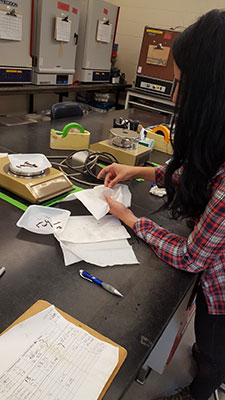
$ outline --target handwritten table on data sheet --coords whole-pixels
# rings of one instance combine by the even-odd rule
[[[23,400],[27,399],[38,400],[52,399],[56,400],[97,399],[105,385],[118,363],[119,348],[92,336],[86,331],[63,318],[52,305],[40,313],[16,326],[0,337],[0,352],[4,361],[0,367],[0,400]]]

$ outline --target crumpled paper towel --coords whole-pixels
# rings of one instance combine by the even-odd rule
[[[154,184],[149,191],[152,194],[159,197],[162,197],[166,195],[166,189],[164,188],[160,188],[156,185]]]
[[[131,193],[127,185],[122,184],[118,184],[111,188],[106,187],[103,185],[96,186],[92,189],[87,189],[76,193],[76,198],[80,200],[83,204],[97,220],[98,220],[105,216],[109,211],[109,206],[105,199],[104,195],[108,195],[113,199],[123,204],[127,207],[130,207],[131,203]]]

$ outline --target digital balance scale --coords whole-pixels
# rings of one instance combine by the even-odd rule
[[[110,131],[110,135],[109,139],[95,143],[90,145],[90,149],[95,152],[106,152],[112,154],[118,161],[120,163],[133,166],[142,164],[149,160],[150,154],[153,148],[145,146],[139,143],[140,135],[136,132],[132,130],[120,128],[112,128]]]
[[[7,157],[0,158],[0,186],[33,203],[40,203],[47,200],[69,191],[73,188],[72,184],[63,172],[51,167],[51,165],[45,156],[41,154],[19,154],[15,155],[10,155]]]

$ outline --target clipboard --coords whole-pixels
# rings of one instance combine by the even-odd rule
[[[88,326],[79,321],[56,307],[55,307],[58,312],[67,320],[77,326],[81,328],[98,339],[106,342],[118,347],[119,351],[119,358],[118,363],[116,367],[105,385],[98,399],[99,400],[103,399],[106,392],[110,386],[112,382],[125,360],[127,355],[127,350],[121,346],[102,335]],[[48,302],[43,300],[39,300],[30,307],[30,308],[11,324],[8,328],[4,330],[1,334],[2,335],[7,331],[17,324],[31,317],[47,308],[52,305]]]
[[[170,51],[170,47],[165,47],[167,46],[162,47],[153,45],[149,45],[148,50],[146,63],[164,67],[166,68],[169,57]]]

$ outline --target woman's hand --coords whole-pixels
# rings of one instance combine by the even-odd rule
[[[105,198],[110,208],[109,212],[113,215],[118,218],[122,221],[128,226],[132,228],[133,228],[134,223],[136,222],[138,218],[135,216],[131,210],[127,208],[121,203],[114,200],[112,200],[110,196],[105,195]]]
[[[121,181],[129,180],[135,176],[136,170],[137,167],[130,166],[114,163],[102,169],[99,173],[97,177],[99,180],[105,173],[105,178],[104,182],[105,186],[111,188],[116,184]]]

